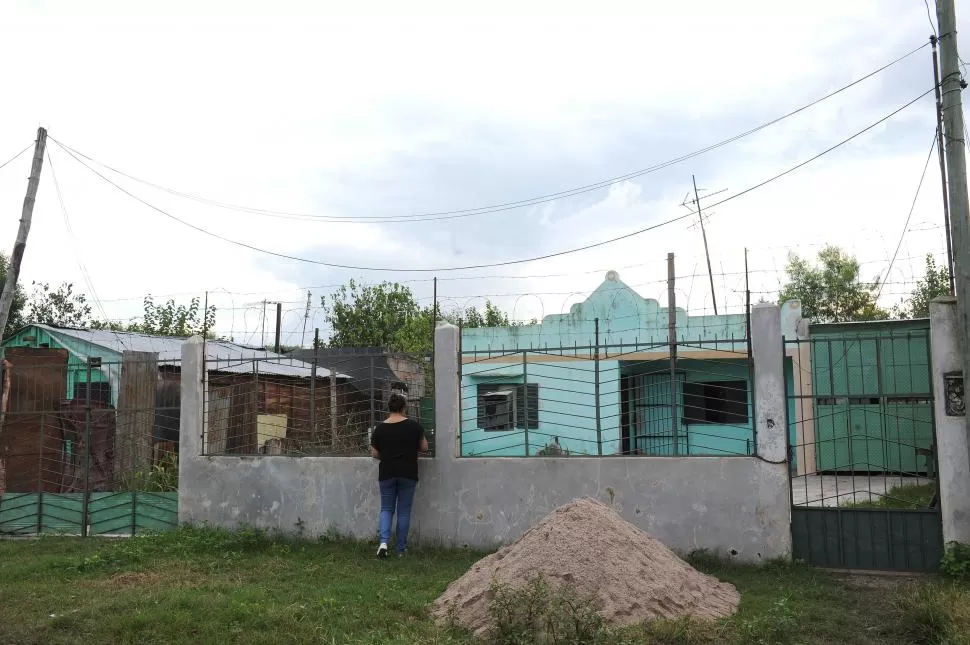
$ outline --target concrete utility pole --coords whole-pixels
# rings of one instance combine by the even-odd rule
[[[960,62],[958,50],[955,5],[955,0],[937,0],[938,24],[940,48],[941,82],[947,169],[952,244],[954,252],[954,281],[958,321],[963,343],[963,377],[965,383],[970,377],[970,321],[967,316],[970,305],[970,202],[968,198],[965,128],[962,106],[962,91],[965,84],[960,74]]]
[[[934,78],[934,83],[936,103],[937,133],[938,141],[937,145],[942,185],[942,197],[947,257],[949,295],[954,296],[954,265],[951,235],[950,213],[946,167],[946,161],[943,114],[943,108],[940,83],[938,47],[938,38],[933,34],[930,38]]]
[[[28,182],[28,186],[17,236],[7,269],[3,290],[0,296],[0,337],[5,331],[14,298],[27,239],[31,224],[32,214],[40,178],[46,146],[47,131],[42,127],[38,129],[31,171]]]

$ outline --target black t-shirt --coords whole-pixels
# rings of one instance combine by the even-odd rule
[[[381,481],[395,477],[399,477],[418,481],[418,454],[421,441],[424,437],[424,429],[417,423],[409,418],[399,422],[391,423],[383,422],[376,427],[372,435],[371,444],[379,453],[379,477]]]

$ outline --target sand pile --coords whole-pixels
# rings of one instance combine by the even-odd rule
[[[480,634],[489,628],[490,589],[494,581],[517,587],[529,584],[540,572],[551,585],[569,584],[582,595],[593,599],[600,614],[614,624],[627,625],[658,618],[673,618],[688,615],[703,619],[714,619],[732,615],[741,599],[735,587],[697,571],[649,534],[624,520],[604,503],[585,497],[556,509],[512,544],[480,560],[463,576],[451,584],[435,602],[432,611],[438,620],[446,620],[453,606],[461,626]]]

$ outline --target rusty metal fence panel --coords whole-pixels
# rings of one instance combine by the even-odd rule
[[[60,533],[85,536],[103,534],[130,535],[145,531],[177,527],[178,446],[176,422],[174,438],[171,432],[172,420],[179,417],[178,396],[173,399],[168,391],[178,380],[178,365],[160,363],[154,354],[125,352],[121,361],[103,361],[95,356],[82,361],[60,349],[16,347],[5,349],[2,367],[2,399],[0,403],[0,534]]]

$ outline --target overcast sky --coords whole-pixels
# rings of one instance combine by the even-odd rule
[[[791,168],[876,122],[933,87],[929,47],[871,79],[787,120],[717,150],[610,187],[529,207],[434,221],[407,221],[412,214],[470,209],[555,193],[643,169],[708,146],[801,107],[926,43],[932,30],[923,0],[716,1],[612,3],[488,2],[489,14],[454,14],[455,3],[408,2],[411,16],[388,13],[397,3],[353,3],[357,16],[320,2],[86,2],[5,0],[0,6],[0,75],[5,97],[0,124],[0,164],[31,143],[40,124],[58,141],[141,180],[214,201],[350,221],[235,211],[181,197],[99,168],[100,172],[137,197],[193,225],[277,253],[337,264],[400,269],[380,271],[347,270],[289,260],[234,246],[187,227],[112,187],[50,141],[51,167],[45,165],[21,280],[69,282],[90,293],[79,266],[84,266],[109,318],[139,315],[144,294],[208,297],[218,307],[217,330],[245,342],[260,342],[262,299],[284,301],[284,342],[298,344],[324,324],[319,298],[349,279],[407,281],[425,305],[436,275],[444,307],[482,305],[486,296],[521,319],[564,311],[595,288],[611,268],[644,296],[666,301],[666,253],[677,254],[678,304],[697,314],[713,312],[700,231],[690,218],[599,248],[542,261],[454,272],[445,268],[523,260],[606,240],[688,213],[681,205],[695,176],[714,204]],[[754,299],[774,297],[789,251],[813,256],[824,242],[838,243],[859,256],[866,279],[885,276],[905,224],[935,131],[931,95],[858,138],[787,176],[712,209],[707,228],[720,310],[739,311],[743,305],[743,248],[748,247]],[[921,277],[924,254],[945,255],[939,172],[935,152],[882,298],[891,306]],[[28,152],[0,171],[0,248],[11,248],[31,164]],[[55,190],[55,174],[73,233],[69,233]],[[313,293],[309,321],[304,316],[308,287]]]

